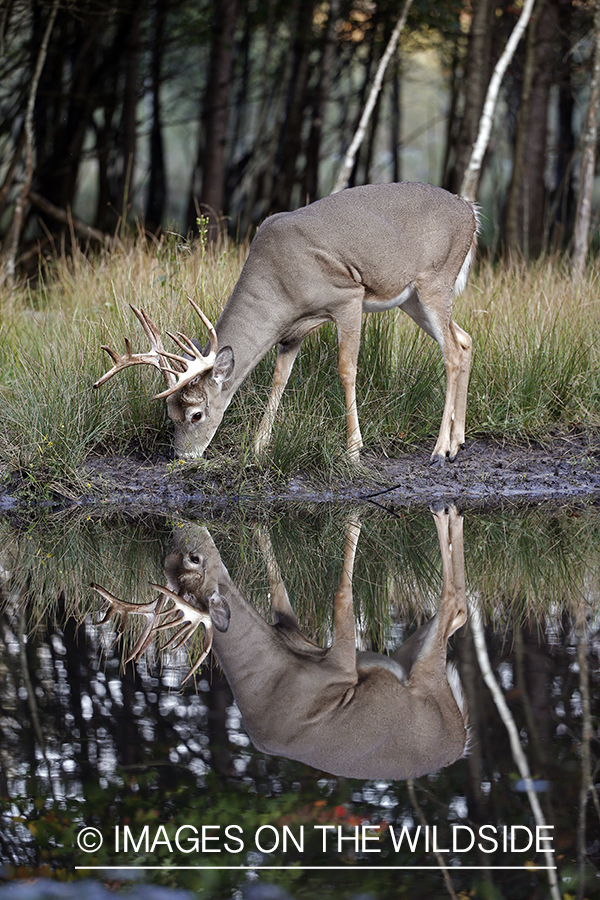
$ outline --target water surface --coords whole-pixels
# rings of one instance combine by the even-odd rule
[[[352,581],[357,646],[362,653],[389,654],[435,614],[443,588],[440,544],[433,516],[427,509],[398,515],[376,507],[318,506],[313,507],[232,509],[206,519],[104,517],[86,512],[1,522],[2,654],[0,665],[0,857],[11,877],[39,872],[60,877],[91,874],[81,867],[110,867],[113,878],[138,877],[194,889],[201,896],[230,898],[257,880],[274,881],[293,896],[432,897],[450,893],[501,897],[592,896],[597,889],[600,837],[596,798],[600,672],[598,636],[600,517],[596,508],[544,506],[500,513],[464,512],[464,558],[469,622],[451,638],[448,655],[459,673],[468,707],[470,738],[468,755],[433,773],[412,778],[346,777],[289,757],[258,752],[248,737],[299,708],[276,692],[258,696],[245,720],[212,656],[183,688],[180,683],[201,650],[201,627],[187,645],[173,651],[151,646],[137,665],[122,665],[123,653],[141,631],[131,615],[124,643],[117,640],[116,618],[99,627],[106,604],[88,585],[98,583],[120,598],[143,603],[158,596],[148,583],[165,584],[165,559],[182,538],[206,530],[233,584],[262,617],[270,620],[275,560],[303,634],[326,647],[334,633],[334,598],[342,576],[348,523],[361,521]],[[239,662],[269,671],[269,657],[244,634],[239,637]],[[421,727],[398,722],[398,742],[407,743]],[[106,880],[107,868],[91,872]]]

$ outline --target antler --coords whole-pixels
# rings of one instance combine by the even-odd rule
[[[130,304],[132,310],[140,322],[152,348],[146,353],[132,354],[129,339],[125,338],[126,354],[119,355],[108,346],[102,344],[102,349],[106,351],[113,361],[114,366],[93,384],[96,389],[119,371],[132,365],[147,364],[153,365],[162,372],[168,389],[155,395],[153,399],[164,398],[179,390],[199,375],[211,368],[214,364],[218,348],[218,341],[215,329],[212,324],[192,298],[188,297],[189,302],[209,330],[211,350],[205,358],[192,340],[181,332],[174,334],[166,332],[188,357],[166,352],[157,328],[145,311]]]
[[[150,342],[152,348],[146,353],[132,354],[129,338],[125,338],[126,352],[121,356],[106,345],[102,345],[101,349],[105,350],[113,361],[114,366],[93,384],[94,388],[99,387],[119,371],[132,365],[145,364],[153,365],[162,371],[169,387],[175,385],[176,380],[162,359],[162,355],[165,351],[160,334],[155,325],[143,309],[139,309],[130,304],[130,307],[140,322],[144,331]]]
[[[177,365],[177,369],[169,368],[163,360],[164,371],[175,377],[176,381],[164,391],[155,395],[153,399],[165,398],[179,390],[198,376],[213,367],[218,350],[218,340],[216,332],[212,324],[192,298],[188,296],[188,300],[207,328],[210,335],[210,352],[205,357],[193,341],[181,332],[174,334],[167,332],[169,336],[186,354],[191,355],[192,359],[176,355],[163,350],[160,357],[174,361]]]
[[[175,632],[161,650],[170,648],[177,649],[188,640],[201,624],[204,626],[207,645],[182,682],[184,685],[198,669],[208,654],[212,644],[213,630],[210,615],[197,609],[177,594],[166,587],[151,583],[150,586],[161,592],[154,600],[143,603],[135,603],[121,600],[95,582],[90,586],[109,602],[109,606],[103,618],[96,624],[103,625],[115,614],[121,614],[121,627],[124,631],[130,613],[146,616],[147,621],[142,632],[124,663],[139,660],[148,647],[157,632],[174,627]],[[168,600],[173,601],[173,605],[164,608]]]

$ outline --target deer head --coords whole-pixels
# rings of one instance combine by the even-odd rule
[[[144,310],[131,306],[150,342],[150,350],[145,353],[132,354],[129,340],[125,339],[126,351],[121,356],[106,345],[101,346],[113,360],[113,367],[93,384],[96,389],[119,371],[133,365],[147,364],[156,367],[162,372],[167,386],[165,390],[155,395],[153,399],[166,399],[168,414],[174,425],[174,437],[175,453],[179,458],[200,458],[210,442],[223,416],[225,406],[222,396],[222,386],[231,376],[234,364],[232,347],[225,347],[219,351],[217,335],[212,324],[193,300],[188,297],[190,303],[209,331],[210,337],[209,351],[204,355],[198,342],[180,332],[167,334],[183,352],[184,356],[166,351],[157,328]]]

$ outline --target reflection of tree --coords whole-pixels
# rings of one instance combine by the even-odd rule
[[[28,570],[20,573],[2,556],[2,579],[0,625],[0,858],[34,868],[45,859],[53,866],[74,866],[72,831],[82,821],[108,828],[136,814],[141,822],[220,821],[237,816],[249,829],[259,822],[343,822],[355,817],[396,826],[416,818],[404,783],[366,783],[319,778],[307,767],[256,754],[245,742],[229,699],[211,695],[215,673],[202,672],[197,694],[191,686],[182,697],[173,690],[188,660],[165,659],[161,669],[150,664],[120,673],[121,647],[113,646],[100,655],[100,637],[83,613],[90,610],[91,594],[80,583],[108,575],[138,584],[159,578],[171,529],[110,522],[104,527],[85,521],[53,527],[47,522],[20,532],[2,525],[2,546]],[[596,778],[598,751],[595,728],[600,710],[597,622],[577,616],[579,610],[598,606],[598,519],[594,511],[563,514],[540,510],[503,517],[475,514],[466,520],[467,583],[470,589],[485,583],[486,641],[492,667],[529,758],[533,778],[550,784],[538,797],[561,851],[560,869],[583,883],[600,839],[599,817],[587,788]],[[471,755],[433,778],[418,779],[414,790],[427,821],[445,830],[451,822],[531,824],[531,811],[525,795],[515,789],[517,778],[506,734],[477,666],[470,633],[454,641],[453,653],[468,700],[472,740]],[[397,632],[407,633],[420,618],[428,618],[430,592],[439,586],[438,575],[425,564],[437,551],[428,513],[395,519],[376,511],[365,515],[354,588],[372,642],[382,646]],[[328,627],[328,612],[315,601],[338,579],[343,548],[335,512],[304,509],[297,518],[280,512],[269,525],[277,560],[286,567],[286,584],[316,633]],[[210,523],[230,568],[257,601],[267,588],[266,572],[255,546],[254,523],[229,515]],[[16,632],[22,600],[27,599],[27,664],[57,797],[54,805],[28,706]],[[510,876],[490,871],[486,879],[513,900],[529,900],[542,883],[541,876]],[[441,894],[440,880],[403,872],[403,882],[416,900]],[[375,897],[392,896],[397,873],[360,874]],[[381,864],[435,864],[423,853],[398,859],[386,849]],[[473,890],[476,876],[451,869],[456,894]],[[65,570],[69,557],[79,578],[79,593],[88,607],[72,618],[76,579]],[[407,605],[412,584],[417,584],[422,604]],[[214,897],[233,895],[225,876]],[[321,896],[309,873],[298,880]],[[470,863],[489,865],[489,856],[474,853]],[[376,622],[387,621],[390,630],[382,638]],[[348,885],[347,881],[334,882],[341,898]],[[79,537],[83,563],[72,550]],[[24,817],[24,826],[14,822],[15,808]],[[391,585],[399,608],[389,602]],[[321,862],[339,862],[333,853]],[[33,823],[36,837],[25,826]]]

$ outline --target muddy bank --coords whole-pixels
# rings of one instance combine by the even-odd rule
[[[90,459],[86,468],[86,491],[80,495],[58,491],[39,501],[58,506],[98,504],[124,507],[133,512],[160,512],[244,502],[317,502],[338,501],[379,502],[391,508],[425,505],[435,500],[454,501],[465,507],[490,507],[551,501],[562,503],[573,501],[600,502],[600,435],[572,434],[555,438],[543,445],[504,445],[488,440],[471,440],[455,462],[437,468],[429,465],[429,451],[425,449],[397,459],[376,458],[366,453],[358,470],[347,479],[323,486],[301,473],[276,486],[262,479],[259,466],[248,469],[241,483],[239,471],[234,475],[212,462],[182,465],[165,459],[149,460],[126,456],[103,456]],[[18,480],[0,494],[0,510],[35,502],[35,498],[22,496]]]

